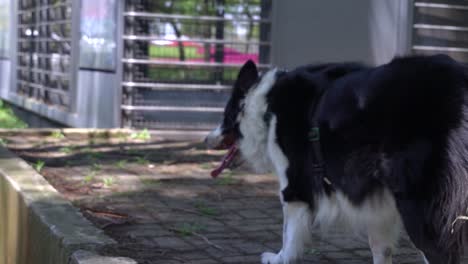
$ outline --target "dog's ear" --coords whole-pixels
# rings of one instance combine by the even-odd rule
[[[244,93],[245,92],[255,83],[259,76],[257,68],[255,64],[252,60],[248,60],[242,67],[239,72],[238,77],[236,81],[233,89]]]

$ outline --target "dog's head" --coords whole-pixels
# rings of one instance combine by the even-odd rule
[[[212,172],[212,177],[217,177],[221,172],[233,162],[236,157],[238,152],[237,147],[237,143],[242,137],[242,136],[239,126],[240,119],[239,117],[243,110],[244,101],[249,90],[258,82],[259,74],[256,66],[253,61],[249,60],[243,66],[240,70],[237,79],[234,84],[231,96],[224,110],[224,116],[221,124],[206,137],[205,142],[208,148],[215,149],[229,149],[228,153],[224,158],[222,163],[219,168]]]

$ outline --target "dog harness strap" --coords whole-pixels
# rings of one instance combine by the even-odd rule
[[[333,184],[331,182],[326,176],[324,162],[323,153],[322,155],[321,138],[320,129],[318,119],[318,110],[323,93],[322,91],[315,99],[312,105],[312,126],[308,134],[308,138],[311,143],[312,151],[312,160],[313,172],[316,177],[322,178],[325,184],[329,187]]]

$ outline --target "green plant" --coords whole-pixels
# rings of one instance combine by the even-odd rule
[[[200,213],[207,216],[214,216],[218,214],[217,210],[214,208],[209,207],[204,204],[205,203],[199,202],[195,204],[195,207],[198,211]]]
[[[127,160],[121,160],[117,162],[116,165],[119,169],[124,169],[126,166],[128,162]]]
[[[232,172],[228,170],[227,170],[222,177],[219,177],[216,182],[219,185],[231,185],[235,183],[236,182],[232,175]]]
[[[304,253],[307,255],[315,255],[319,254],[319,251],[316,249],[315,249],[310,248],[306,249]]]
[[[60,131],[53,131],[50,136],[51,137],[55,139],[61,139],[65,138],[65,135]]]
[[[161,185],[161,181],[159,179],[143,178],[144,179],[140,179],[140,180],[145,186],[152,187],[157,187]]]
[[[7,140],[2,138],[0,138],[0,145],[2,146],[6,146],[7,144]]]
[[[63,147],[58,150],[61,152],[67,154],[69,154],[73,152],[73,148],[71,147]]]
[[[91,171],[90,173],[85,176],[83,182],[87,184],[88,184],[95,178],[96,174],[96,172],[95,171]]]
[[[146,155],[145,157],[136,157],[136,162],[141,165],[147,165],[151,162],[150,161],[146,159]]]
[[[97,163],[93,163],[92,166],[92,170],[97,172],[101,170],[102,170],[102,165]]]
[[[92,148],[88,147],[85,147],[81,149],[81,152],[84,153],[91,153],[92,152]]]
[[[87,155],[89,159],[93,160],[97,160],[103,158],[104,155],[102,153],[98,152],[86,152],[88,153]]]
[[[35,164],[33,165],[34,169],[38,172],[42,172],[41,171],[45,165],[45,162],[41,160],[37,160]]]
[[[214,166],[210,163],[202,163],[201,165],[200,163],[200,168],[207,170],[214,168],[212,167]]]
[[[142,140],[149,140],[151,139],[151,135],[147,129],[143,129],[143,130],[131,133],[130,137],[131,139]]]
[[[17,117],[12,109],[1,100],[0,101],[0,128],[6,128],[11,129],[20,128],[27,128],[28,126],[26,123]]]
[[[111,187],[114,183],[114,178],[112,177],[107,177],[103,179],[103,183],[105,187]]]
[[[179,234],[179,235],[184,236],[190,236],[204,229],[203,228],[201,225],[200,225],[196,223],[191,223],[193,224],[188,223],[184,223],[180,226],[178,226],[171,229]]]

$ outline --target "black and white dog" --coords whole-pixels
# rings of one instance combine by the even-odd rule
[[[385,65],[373,68],[354,63],[309,65],[288,72],[274,69],[268,71],[260,77],[255,64],[249,60],[241,69],[225,111],[223,123],[207,137],[206,141],[210,147],[230,148],[229,152],[220,168],[213,172],[214,177],[238,157],[248,161],[259,171],[275,171],[278,177],[284,217],[283,246],[279,253],[264,253],[261,258],[262,263],[295,263],[301,258],[312,227],[323,228],[338,222],[367,235],[375,264],[392,264],[392,251],[404,227],[415,246],[422,251],[426,264],[459,264],[467,232],[465,217],[468,209],[468,80],[467,69],[447,56],[438,55],[429,57],[421,56],[397,58]]]

